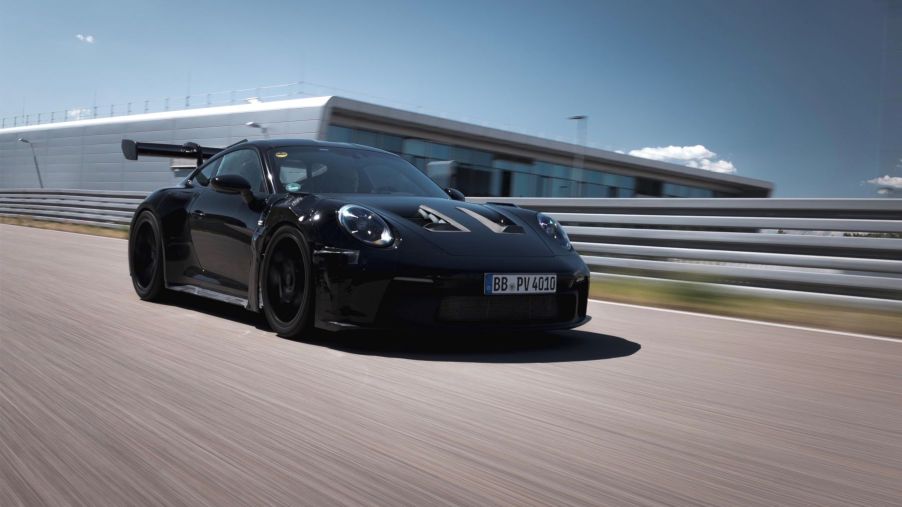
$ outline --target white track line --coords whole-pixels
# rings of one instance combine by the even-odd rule
[[[670,313],[724,320],[798,330],[854,337],[889,342],[902,343],[902,339],[839,331],[772,322],[716,315],[664,308],[646,306],[631,304],[598,300],[594,299],[589,299],[590,302],[607,305],[611,305],[651,310]]]

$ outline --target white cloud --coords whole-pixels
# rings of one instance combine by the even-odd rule
[[[632,150],[628,153],[633,156],[650,159],[664,161],[680,160],[683,161],[694,160],[713,157],[717,155],[702,145],[688,146],[671,146],[663,147],[648,147],[637,150]]]
[[[885,175],[873,179],[867,180],[867,184],[868,183],[883,187],[889,187],[902,189],[902,177]]]
[[[692,146],[647,147],[628,151],[631,156],[684,165],[691,167],[722,173],[735,173],[736,169],[732,162],[717,159],[717,154],[700,144]]]
[[[66,111],[67,119],[72,120],[76,120],[88,117],[90,110],[87,108],[77,108],[71,109]]]
[[[685,165],[710,171],[722,173],[735,173],[736,169],[732,162],[724,160],[701,159],[699,160],[689,160]]]
[[[92,35],[76,34],[75,36],[78,40],[89,44],[93,44],[95,41],[95,37]]]

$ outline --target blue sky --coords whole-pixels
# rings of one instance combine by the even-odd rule
[[[206,92],[301,81],[320,83],[378,97],[370,100],[537,134],[556,139],[575,141],[576,129],[568,115],[589,114],[588,144],[598,147],[655,156],[776,182],[778,196],[873,196],[875,187],[862,182],[887,172],[878,163],[881,122],[881,82],[888,1],[884,0],[634,0],[578,2],[394,2],[389,0],[352,2],[244,2],[0,1],[0,116],[68,109],[106,104]]]

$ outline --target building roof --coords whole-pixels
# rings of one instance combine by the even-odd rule
[[[188,118],[241,113],[247,113],[295,108],[322,107],[326,105],[332,97],[325,96],[268,102],[263,102],[168,111],[96,118],[80,120],[75,120],[5,128],[0,130],[1,134],[19,133],[85,126],[109,125],[145,121]]]

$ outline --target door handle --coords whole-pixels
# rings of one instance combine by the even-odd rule
[[[191,213],[194,216],[198,218],[202,218],[206,215],[205,214],[203,211],[199,210],[192,210]]]

